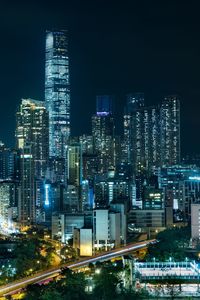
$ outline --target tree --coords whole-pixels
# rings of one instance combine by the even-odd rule
[[[24,298],[26,300],[32,300],[39,299],[40,296],[42,291],[42,287],[40,285],[36,284],[32,285],[28,285],[25,292],[26,294]]]
[[[56,290],[52,290],[46,289],[48,290],[45,290],[43,294],[40,298],[40,300],[63,300],[64,298],[60,292]]]
[[[165,261],[169,259],[171,256],[175,260],[184,260],[186,256],[185,253],[185,249],[188,247],[190,238],[190,229],[187,227],[183,227],[181,228],[177,228],[165,229],[167,230],[160,232],[157,236],[158,241],[159,239],[159,243],[149,245],[148,250],[147,259],[151,259],[154,257],[161,261]]]
[[[117,297],[117,290],[118,286],[120,286],[121,281],[116,274],[109,272],[108,271],[106,268],[102,268],[99,274],[96,274],[94,277],[95,289],[94,287],[93,295],[94,299],[98,299],[107,300],[113,299]]]
[[[121,300],[125,299],[123,300],[131,300],[138,299],[136,300],[149,299],[150,297],[150,296],[147,290],[145,289],[141,289],[137,291],[132,289],[131,287],[130,289],[122,291],[118,296],[117,299]]]
[[[86,286],[86,282],[85,277],[83,273],[73,273],[69,268],[68,270],[67,268],[62,270],[61,274],[63,277],[60,282],[59,285],[59,290],[62,294],[65,300],[75,300],[82,299],[80,300],[88,299],[87,295],[85,291]]]

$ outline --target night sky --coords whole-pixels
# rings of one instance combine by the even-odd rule
[[[71,89],[72,93],[71,104],[72,126],[72,135],[90,133],[91,125],[91,116],[95,109],[95,94],[115,94],[117,116],[122,114],[126,94],[130,92],[144,92],[147,104],[157,104],[164,95],[178,93],[181,97],[181,127],[182,153],[200,153],[200,116],[200,22],[198,1],[170,0],[148,1],[125,1],[100,0],[86,1],[67,0],[65,1],[10,1],[1,1],[0,8],[0,35],[1,39],[0,54],[0,139],[10,146],[14,146],[15,113],[21,98],[30,98],[44,100],[44,62],[45,30],[55,28],[69,30],[70,47]],[[120,129],[120,123],[118,118],[117,128]]]

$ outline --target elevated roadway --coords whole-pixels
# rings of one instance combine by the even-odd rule
[[[62,265],[56,268],[53,268],[37,273],[30,277],[23,278],[19,280],[0,287],[0,297],[6,295],[19,291],[24,288],[28,285],[31,284],[40,283],[47,279],[49,279],[58,276],[62,269],[65,268],[75,269],[80,268],[86,266],[90,263],[95,263],[98,261],[104,261],[109,260],[116,257],[127,254],[127,253],[132,252],[146,248],[150,243],[152,243],[157,242],[154,240],[149,240],[137,243],[133,243],[120,248],[105,252],[105,253],[94,256],[89,258],[85,258],[78,261],[65,264]]]

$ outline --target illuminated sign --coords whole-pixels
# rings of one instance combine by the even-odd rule
[[[45,184],[45,206],[49,206],[50,204],[49,197],[49,193],[50,185],[49,184]]]
[[[160,193],[151,193],[150,192],[149,197],[158,199],[159,197],[160,199],[161,195]]]
[[[200,176],[191,176],[190,175],[189,180],[196,180],[200,181]]]

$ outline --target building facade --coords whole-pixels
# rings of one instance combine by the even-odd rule
[[[48,110],[49,114],[49,149],[50,157],[57,157],[59,158],[64,157],[64,148],[69,138],[70,134],[70,85],[69,66],[68,43],[68,37],[66,31],[62,30],[63,31],[47,31],[46,36],[46,49],[45,72],[45,98],[46,106]]]

